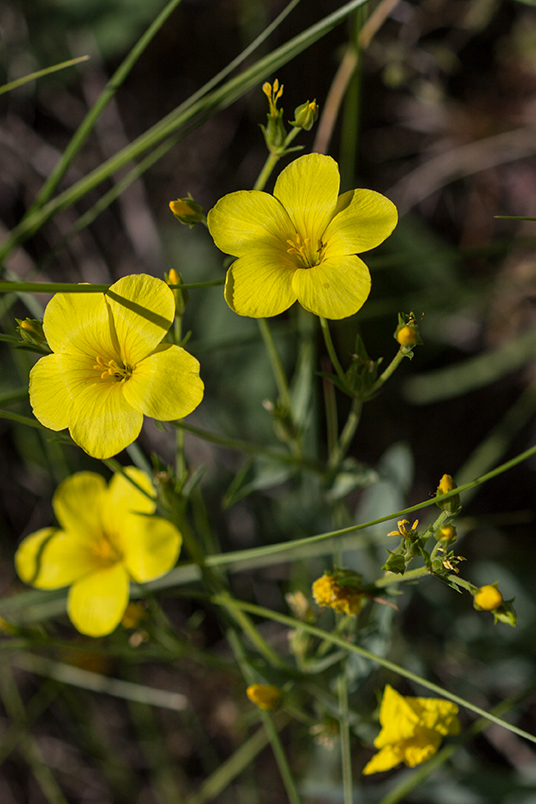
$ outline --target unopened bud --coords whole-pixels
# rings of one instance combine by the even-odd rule
[[[501,593],[495,585],[483,585],[474,596],[474,607],[478,610],[493,611],[499,608],[503,602],[503,597]]]
[[[447,500],[436,502],[437,506],[451,515],[456,515],[461,509],[461,504],[459,495],[454,495]],[[448,474],[444,474],[441,479],[436,491],[436,496],[438,497],[453,491],[456,487],[452,477]]]
[[[295,119],[289,123],[294,127],[299,128],[309,131],[312,127],[318,118],[318,105],[314,99],[312,102],[307,101],[299,106],[295,110]]]
[[[253,684],[247,687],[246,693],[249,699],[261,709],[268,710],[274,709],[282,695],[281,690],[272,685]]]
[[[42,321],[35,319],[26,318],[25,320],[16,319],[18,326],[18,331],[22,339],[28,343],[39,345],[43,344],[46,340],[43,329]]]
[[[188,198],[179,198],[169,203],[169,207],[175,216],[182,224],[187,225],[191,228],[197,223],[204,221],[205,217],[203,213],[203,207],[196,203],[189,194]]]

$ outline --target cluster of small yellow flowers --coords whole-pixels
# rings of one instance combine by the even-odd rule
[[[312,592],[316,603],[320,606],[333,608],[335,611],[349,615],[357,615],[363,606],[364,598],[363,594],[349,587],[338,584],[335,576],[329,573],[326,573],[315,581],[312,586]]]
[[[366,775],[392,769],[403,762],[410,768],[427,761],[437,751],[443,738],[449,735],[456,735],[461,731],[461,725],[457,716],[458,706],[443,699],[410,697],[401,695],[389,685],[386,685],[380,709],[380,718],[381,730],[374,742],[375,747],[379,749],[362,771]]]
[[[282,693],[280,689],[272,685],[252,684],[246,689],[246,693],[249,699],[257,706],[261,709],[268,710],[273,710],[278,703],[282,695]]]

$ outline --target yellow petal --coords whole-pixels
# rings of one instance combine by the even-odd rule
[[[426,761],[437,752],[441,742],[441,737],[434,732],[430,732],[427,734],[407,741],[400,746],[403,752],[404,756],[403,762],[410,767],[413,767]]]
[[[416,712],[419,718],[419,723],[427,729],[434,730],[439,734],[443,736],[458,734],[461,728],[460,722],[457,716],[458,710],[458,706],[452,702],[446,700],[433,698],[408,698],[407,700]]]
[[[125,399],[123,393],[123,383],[106,381],[101,384],[87,385],[80,390],[73,402],[72,420],[69,426],[70,434],[74,441],[92,457],[104,459],[115,455],[135,440],[139,434],[143,420],[142,414],[132,408]]]
[[[102,519],[101,512],[107,492],[106,482],[101,475],[91,472],[79,472],[69,477],[58,486],[53,498],[53,506],[56,517],[64,530],[87,542],[91,542],[99,538],[102,531]]]
[[[28,583],[40,589],[57,589],[68,585],[82,577],[95,568],[96,564],[87,543],[61,531],[51,528],[47,528],[30,535],[22,542],[16,555],[16,566],[19,576]]]
[[[133,367],[156,348],[170,327],[175,313],[175,301],[173,293],[164,281],[148,275],[140,274],[124,277],[112,285],[106,294],[106,298],[113,316],[113,320],[123,362]]]
[[[274,259],[275,252],[268,249],[263,251],[255,249],[251,254],[241,257],[232,264],[227,273],[225,288],[225,299],[232,310],[240,315],[259,318],[275,316],[289,308],[296,300],[296,294],[292,287],[292,278],[296,270],[295,266],[286,258]]]
[[[391,234],[397,223],[398,215],[395,205],[384,196],[374,191],[363,189],[358,189],[343,194],[339,199],[336,213],[324,233],[323,240],[325,247],[325,258],[329,259],[336,256],[360,253],[376,247],[381,243]]]
[[[67,604],[67,610],[69,617],[74,625],[81,633],[95,637],[101,636],[111,633],[119,624],[128,603],[129,595],[129,581],[127,572],[121,563],[116,565],[93,572],[73,584],[70,589]]]
[[[361,773],[365,775],[389,770],[395,767],[403,761],[403,757],[402,753],[397,746],[386,746],[372,757]]]
[[[140,488],[144,490],[151,496],[147,496],[120,473],[115,473],[110,481],[102,509],[102,515],[104,530],[121,552],[124,552],[124,543],[128,538],[129,521],[131,517],[137,518],[135,513],[151,514],[155,511],[156,505],[155,499],[156,493],[149,475],[133,466],[125,468],[125,472]]]
[[[53,352],[65,352],[71,354],[81,354],[95,358],[98,354],[108,359],[117,356],[117,346],[113,330],[113,325],[104,295],[100,293],[59,293],[52,298],[45,309],[43,327],[48,342]]]
[[[395,744],[414,736],[416,728],[419,724],[419,718],[404,696],[401,695],[393,688],[388,683],[385,688],[380,709],[380,722],[383,729],[373,743],[379,748],[391,744]]]
[[[26,583],[33,584],[37,577],[41,563],[42,553],[46,544],[52,537],[57,532],[57,528],[51,527],[47,527],[31,534],[22,541],[17,550],[14,558],[16,571],[20,578]]]
[[[40,358],[30,371],[29,384],[30,401],[35,417],[45,426],[54,431],[59,431],[68,427],[72,417],[72,399],[69,376],[66,372],[66,362],[69,366],[71,357],[60,354],[52,354]]]
[[[289,164],[280,174],[275,184],[274,195],[283,205],[290,217],[297,232],[304,238],[310,238],[313,243],[319,242],[335,211],[340,183],[340,178],[337,163],[331,157],[313,153],[299,157]]]
[[[369,295],[371,283],[370,274],[366,265],[357,257],[352,255],[340,257],[333,260],[326,259],[312,268],[296,270],[292,280],[292,287],[301,305],[307,310],[317,315],[330,319],[340,319],[352,315],[360,309]]]
[[[209,212],[207,218],[208,227],[217,247],[225,253],[240,257],[250,253],[252,248],[271,249],[286,255],[287,239],[295,237],[295,229],[286,212],[278,200],[267,193],[258,191],[240,191],[223,196]]]
[[[150,355],[138,363],[130,379],[124,383],[123,389],[125,399],[136,411],[163,421],[168,421],[185,417],[197,407],[203,398],[204,385],[199,376],[199,362],[181,347],[174,345],[166,344],[159,347]]]
[[[124,528],[123,533],[124,556],[125,565],[131,577],[137,582],[146,582],[162,575],[169,571],[176,563],[179,553],[182,540],[180,533],[174,525],[163,518],[137,515],[129,517],[128,524],[128,531]]]

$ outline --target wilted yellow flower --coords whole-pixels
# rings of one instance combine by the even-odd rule
[[[357,615],[360,611],[363,605],[363,594],[348,586],[344,586],[337,583],[334,575],[326,573],[315,581],[312,586],[312,591],[314,599],[319,606],[331,607],[338,612],[350,615]]]
[[[102,476],[91,472],[76,473],[61,483],[53,497],[53,506],[60,528],[46,527],[26,537],[19,547],[15,556],[16,570],[22,580],[40,589],[56,589],[70,585],[67,602],[67,612],[75,627],[82,633],[96,637],[111,633],[120,622],[128,605],[130,579],[141,584],[167,573],[176,563],[182,541],[180,533],[171,522],[153,515],[156,507],[155,492],[150,479],[145,473],[134,467],[126,467],[125,472],[147,495],[119,473],[113,476],[108,487]]]
[[[492,611],[498,608],[503,602],[503,596],[497,587],[493,585],[483,585],[474,596],[474,602],[475,606],[482,610],[488,611]]]
[[[331,319],[340,319],[357,313],[369,295],[371,281],[368,267],[355,255],[378,246],[392,233],[397,221],[397,210],[392,202],[379,193],[364,189],[351,190],[338,197],[340,178],[337,164],[331,157],[314,153],[297,158],[281,172],[275,184],[273,196],[262,191],[240,191],[224,196],[208,214],[208,227],[217,247],[226,253],[239,257],[228,270],[224,296],[231,309],[241,315],[255,317],[275,316],[289,308],[296,300],[309,312]]]
[[[410,528],[406,527],[410,524],[409,521],[405,519],[397,522],[398,530],[390,532],[387,535],[391,537],[394,536],[401,536],[404,538],[413,538],[416,534],[416,530],[419,524],[419,520],[415,520],[413,524]]]
[[[454,703],[442,699],[410,697],[401,695],[389,685],[386,685],[380,709],[380,722],[382,729],[373,744],[379,749],[362,771],[366,775],[392,769],[403,761],[408,767],[413,767],[426,761],[437,752],[443,737],[460,733],[461,726],[457,716],[458,708]]]
[[[43,329],[53,354],[41,357],[30,372],[30,400],[35,416],[44,425],[54,431],[68,429],[73,440],[93,457],[104,459],[115,455],[135,440],[141,430],[144,414],[165,422],[181,418],[192,412],[202,400],[204,387],[199,375],[199,362],[179,346],[161,342],[173,320],[175,312],[174,294],[162,280],[146,275],[126,276],[112,285],[107,293],[59,293],[52,298],[45,311]]]
[[[266,710],[271,710],[276,706],[282,694],[281,690],[272,685],[255,684],[248,686],[246,693],[249,699],[260,708]]]

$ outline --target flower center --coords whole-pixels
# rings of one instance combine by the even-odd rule
[[[121,552],[116,547],[104,532],[101,537],[95,541],[92,547],[93,554],[98,563],[103,567],[111,567],[123,559]]]
[[[318,248],[314,249],[311,244],[310,238],[306,237],[303,239],[298,231],[295,236],[294,240],[287,239],[287,243],[290,247],[286,252],[297,257],[301,267],[310,268],[320,263],[322,260],[324,248],[324,244],[320,241]]]
[[[105,380],[112,379],[117,382],[125,381],[132,377],[133,369],[130,365],[119,364],[113,359],[106,361],[100,356],[96,356],[96,363],[93,367],[101,372],[101,379]]]

